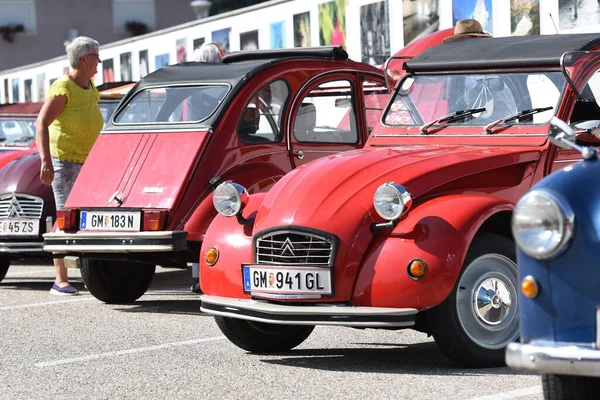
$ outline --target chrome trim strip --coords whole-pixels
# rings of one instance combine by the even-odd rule
[[[201,311],[213,315],[266,323],[294,325],[327,325],[370,328],[410,327],[414,325],[414,317],[418,311],[412,308],[391,308],[343,306],[338,304],[300,305],[296,303],[292,305],[276,304],[252,300],[201,295]]]
[[[509,344],[506,351],[506,362],[508,366],[517,369],[540,373],[561,374],[594,377],[600,377],[600,350],[595,349],[591,346],[585,347],[580,344],[569,343],[565,342],[552,342],[534,341],[529,344],[513,343]]]
[[[47,233],[43,235],[44,239],[44,245],[43,250],[47,252],[90,253],[120,253],[151,252],[151,253],[187,250],[187,232],[183,231],[159,231],[157,232],[84,232],[72,234],[60,232]]]
[[[164,252],[175,251],[174,246],[170,245],[93,245],[84,245],[44,245],[43,250],[46,252],[72,252],[76,253],[78,252],[87,253],[115,253]]]
[[[560,160],[554,161],[555,164],[564,163],[571,163],[578,162],[583,160],[583,158],[579,158],[581,159],[569,160]]]
[[[0,253],[43,253],[43,242],[41,241],[39,242],[0,242]]]
[[[483,133],[481,134],[433,134],[429,136],[432,137],[487,137],[491,138],[492,137],[546,137],[546,134],[496,134],[490,135]],[[374,134],[373,137],[416,137],[423,138],[423,135],[413,134]],[[404,127],[394,126],[390,128],[401,129],[406,128]]]
[[[147,231],[145,232],[81,232],[73,234],[70,233],[58,232],[47,233],[43,235],[44,239],[60,240],[65,239],[71,240],[88,239],[113,239],[117,238],[121,239],[171,239],[176,233],[181,231]]]

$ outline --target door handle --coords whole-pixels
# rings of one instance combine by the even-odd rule
[[[299,159],[303,159],[304,155],[303,151],[301,150],[293,150],[293,154]]]

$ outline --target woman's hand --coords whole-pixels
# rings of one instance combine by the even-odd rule
[[[54,177],[54,170],[51,162],[42,162],[41,164],[40,177],[41,181],[45,184],[48,185],[52,184]]]

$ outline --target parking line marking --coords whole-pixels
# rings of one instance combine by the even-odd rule
[[[175,347],[192,345],[207,342],[226,339],[224,336],[219,336],[215,337],[211,337],[170,343],[148,347],[136,348],[125,350],[96,354],[59,360],[36,363],[35,367],[46,367],[72,363],[119,356],[124,355],[133,354],[151,351],[166,349]]]
[[[11,306],[4,306],[0,307],[0,311],[7,310],[11,310],[25,308],[41,307],[51,305],[67,303],[76,302],[87,301],[95,299],[94,297],[86,297],[81,298],[58,301],[44,302],[38,303],[26,304]]]
[[[539,386],[534,386],[510,391],[501,393],[492,394],[480,397],[473,398],[470,400],[508,400],[531,395],[542,394],[542,389],[541,385],[537,385]]]

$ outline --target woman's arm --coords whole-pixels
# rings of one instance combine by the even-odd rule
[[[48,185],[52,183],[54,176],[54,172],[50,155],[49,140],[49,125],[59,116],[66,106],[68,99],[66,95],[59,95],[48,98],[43,105],[35,124],[36,128],[36,142],[41,160],[40,178],[43,183]]]

